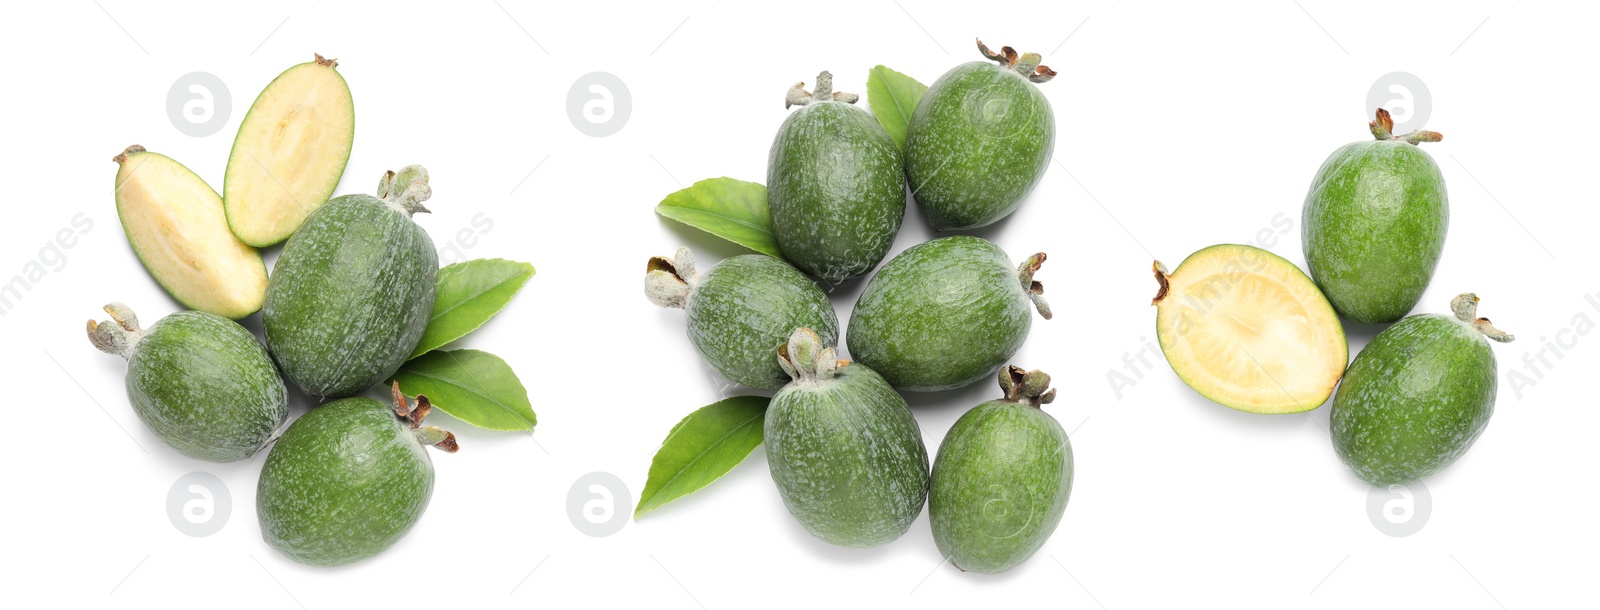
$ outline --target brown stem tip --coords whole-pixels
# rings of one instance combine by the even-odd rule
[[[1041,83],[1050,81],[1057,73],[1045,65],[1041,65],[1042,56],[1037,53],[1018,54],[1016,50],[1009,46],[1003,46],[1000,53],[992,52],[980,39],[975,42],[981,55],[985,58],[998,63],[1002,66],[1012,70],[1034,83]]]
[[[1050,388],[1050,376],[1038,370],[1029,371],[1014,365],[1008,365],[999,373],[999,383],[1006,400],[1038,408],[1054,401],[1056,394],[1055,390]]]
[[[336,68],[338,64],[338,60],[333,58],[326,58],[316,53],[314,53],[316,63],[321,66],[329,68]]]
[[[1168,277],[1168,270],[1163,264],[1158,261],[1153,261],[1152,268],[1154,276],[1158,283],[1158,292],[1151,301],[1151,305],[1155,305],[1162,301],[1168,295],[1170,288],[1170,283]]]
[[[687,247],[681,247],[672,258],[662,257],[653,257],[648,260],[644,285],[647,298],[653,303],[664,308],[683,308],[697,280],[695,276],[693,255]]]
[[[1018,267],[1018,278],[1022,287],[1030,300],[1043,318],[1047,320],[1052,318],[1053,314],[1048,302],[1044,297],[1044,287],[1042,283],[1033,279],[1047,258],[1046,252],[1039,252],[1024,260]]]
[[[134,144],[129,146],[123,151],[111,159],[116,163],[121,164],[126,162],[130,154],[141,153],[146,152],[146,148],[140,145]]]
[[[1378,108],[1376,112],[1375,120],[1369,122],[1369,130],[1377,140],[1395,140],[1415,145],[1425,142],[1440,142],[1443,137],[1441,133],[1423,130],[1417,130],[1406,134],[1394,135],[1393,131],[1395,125],[1391,115],[1386,109]]]
[[[1505,332],[1495,327],[1487,317],[1476,317],[1479,299],[1475,294],[1470,292],[1460,294],[1452,300],[1451,305],[1452,312],[1461,321],[1469,324],[1490,339],[1502,343],[1507,343],[1514,340],[1514,335]]]

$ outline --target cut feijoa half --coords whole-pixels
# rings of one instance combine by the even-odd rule
[[[1293,413],[1312,410],[1329,398],[1349,359],[1345,333],[1331,305],[1306,274],[1290,262],[1267,251],[1246,245],[1215,245],[1193,253],[1171,273],[1158,261],[1152,266],[1160,289],[1151,303],[1157,307],[1157,333],[1160,346],[1176,375],[1202,395],[1227,407],[1254,413]]]
[[[258,251],[237,239],[228,227],[221,198],[204,180],[175,160],[134,145],[112,159],[119,165],[114,193],[118,214],[129,243],[151,276],[175,299],[188,308],[238,320],[259,310],[264,302],[267,280],[267,271]]]
[[[337,61],[317,55],[314,61],[296,65],[283,72],[262,91],[243,120],[232,149],[226,171],[223,196],[228,224],[240,241],[262,248],[282,241],[295,231],[310,213],[328,201],[339,182],[351,151],[354,132],[354,107],[349,87],[336,69]]]

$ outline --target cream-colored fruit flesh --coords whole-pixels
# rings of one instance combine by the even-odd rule
[[[312,62],[291,67],[268,85],[255,101],[241,125],[230,156],[225,177],[224,196],[228,222],[234,233],[244,242],[259,247],[275,244],[291,235],[310,213],[325,203],[333,193],[346,166],[353,140],[354,118],[353,102],[348,86],[332,65]]]
[[[139,152],[124,155],[116,177],[116,205],[128,241],[150,274],[172,296],[187,307],[233,319],[243,318],[260,309],[264,301],[267,282],[266,268],[257,250],[239,241],[230,230],[224,215],[222,199],[208,184],[180,163],[157,153]]]
[[[1190,256],[1168,277],[1168,294],[1158,302],[1158,340],[1173,370],[1191,387],[1214,401],[1236,409],[1260,413],[1292,413],[1314,409],[1328,400],[1348,361],[1348,345],[1336,313],[1311,280],[1293,264],[1261,249],[1228,245],[1208,248]]]

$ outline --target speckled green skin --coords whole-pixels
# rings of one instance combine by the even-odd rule
[[[1418,302],[1431,279],[1446,239],[1449,210],[1443,175],[1430,156],[1418,147],[1399,140],[1354,142],[1333,153],[1320,168],[1305,199],[1302,228],[1304,251],[1311,275],[1338,313],[1353,321],[1372,324],[1393,322],[1405,316]]]
[[[358,397],[330,402],[297,419],[271,449],[260,476],[257,493],[257,509],[264,540],[296,562],[322,566],[342,565],[374,556],[402,538],[423,515],[432,494],[434,473],[430,458],[413,430],[397,417],[392,406],[370,398]]]
[[[789,377],[777,362],[776,348],[786,342],[796,327],[812,328],[828,346],[836,343],[838,336],[837,317],[827,297],[813,281],[789,265],[771,256],[751,254],[726,259],[707,272],[693,289],[684,305],[688,318],[688,334],[695,348],[711,366],[731,381],[759,389],[776,390],[788,383]]]
[[[786,260],[802,270],[825,281],[835,282],[859,277],[874,269],[887,253],[901,225],[905,209],[905,186],[900,148],[868,112],[844,102],[820,101],[798,108],[781,126],[770,149],[766,192],[776,240]]]
[[[267,346],[289,380],[313,397],[341,397],[357,394],[389,378],[408,357],[420,339],[433,308],[438,267],[437,254],[429,235],[405,214],[368,195],[347,195],[334,199],[314,212],[288,240],[269,278],[262,319]]]
[[[941,554],[962,570],[984,573],[1001,573],[1025,561],[1043,546],[1058,525],[1068,503],[1073,477],[1073,454],[1065,429],[1052,417],[1036,407],[1020,402],[997,400],[982,404],[963,415],[946,434],[934,463],[928,510],[935,540]]]
[[[813,536],[835,545],[859,548],[878,547],[902,536],[921,511],[928,489],[928,459],[918,426],[904,399],[878,374],[857,362],[840,368],[832,379],[796,381],[774,395],[765,418],[765,445],[771,473],[788,509]]]
[[[1357,476],[1376,486],[1406,483],[1424,478],[1452,463],[1467,451],[1488,423],[1496,396],[1497,363],[1487,339],[1475,328],[1448,316],[1427,314],[1408,317],[1380,333],[1360,352],[1346,372],[1334,398],[1331,415],[1331,432],[1338,455]]]
[[[977,237],[952,236],[911,247],[889,262],[874,276],[855,304],[848,328],[847,343],[851,357],[883,375],[896,388],[914,391],[934,391],[961,387],[992,376],[1022,347],[1031,326],[1033,307],[1017,276],[1016,270],[1001,248]]]
[[[936,230],[969,229],[991,224],[1011,214],[1043,175],[1053,152],[1055,128],[1051,105],[1036,85],[1011,69],[980,60],[953,68],[933,83],[918,104],[909,121],[905,153],[908,184],[919,207]]]
[[[157,322],[135,345],[129,357],[125,389],[136,413],[155,435],[186,456],[214,462],[226,462],[247,458],[255,454],[287,417],[287,391],[266,351],[249,331],[225,318],[196,310],[172,314]]]

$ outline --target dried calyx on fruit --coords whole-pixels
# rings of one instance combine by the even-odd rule
[[[711,367],[733,382],[771,391],[780,388],[790,380],[773,356],[774,350],[785,342],[795,327],[814,328],[827,342],[837,341],[838,321],[830,302],[813,280],[777,258],[759,254],[740,255],[723,261],[703,274],[697,274],[692,254],[684,247],[673,258],[655,257],[648,261],[644,284],[647,299],[661,307],[683,309],[687,316],[687,332],[696,350]]]
[[[113,321],[87,323],[87,337],[96,348],[127,359],[126,390],[130,404],[151,432],[186,456],[220,463],[248,458],[261,449],[287,418],[287,396],[285,387],[266,351],[250,332],[231,320],[202,311],[185,311],[166,316],[147,330],[141,328],[134,312],[127,305],[112,303],[104,308]]]
[[[904,399],[877,373],[862,364],[839,360],[834,346],[826,344],[816,333],[804,327],[795,329],[786,344],[776,349],[778,362],[793,379],[773,396],[764,419],[765,446],[772,477],[790,513],[815,537],[835,545],[862,548],[881,546],[902,536],[921,511],[928,489],[928,459],[917,424]]]
[[[1405,484],[1432,475],[1463,456],[1482,433],[1492,415],[1496,397],[1497,364],[1490,341],[1511,342],[1514,338],[1477,314],[1478,296],[1465,292],[1451,300],[1452,315],[1424,314],[1409,316],[1379,333],[1353,360],[1335,396],[1330,417],[1330,430],[1338,456],[1355,475],[1374,486]]]
[[[986,61],[972,61],[949,70],[928,88],[909,119],[905,147],[906,181],[921,211],[935,230],[965,230],[989,225],[1013,213],[1045,172],[1054,148],[1054,116],[1049,102],[1036,85],[1052,80],[1056,73],[1042,64],[1039,53],[1019,54],[1009,46],[994,54],[980,40],[976,45]]]
[[[788,116],[776,134],[769,151],[767,178],[767,201],[772,220],[774,238],[785,259],[808,274],[832,283],[863,276],[878,264],[890,249],[901,225],[906,205],[902,154],[898,145],[871,114],[853,105],[858,96],[832,91],[832,75],[825,71],[818,75],[816,92],[807,92],[799,82],[787,94],[785,107],[802,106]]]
[[[1375,139],[1347,144],[1328,156],[1314,178],[1303,205],[1303,247],[1310,275],[1338,313],[1349,320],[1369,324],[1391,323],[1407,315],[1417,304],[1429,284],[1441,254],[1448,229],[1449,205],[1443,175],[1434,160],[1417,144],[1442,141],[1442,135],[1429,130],[1393,135],[1394,121],[1387,111],[1380,108],[1368,126]]]
[[[1070,495],[1073,478],[1073,455],[1068,435],[1056,419],[1039,408],[1054,401],[1056,393],[1047,374],[1010,365],[999,373],[999,383],[1006,397],[976,406],[956,421],[942,442],[933,467],[928,509],[935,540],[941,554],[961,570],[988,573],[1004,572],[1028,559],[1043,546],[1060,522]]]
[[[357,194],[336,197],[310,215],[285,245],[269,279],[262,319],[266,343],[287,378],[312,397],[331,398],[355,395],[391,378],[416,347],[433,312],[438,265],[437,251],[428,233],[413,221],[412,214],[429,211],[422,205],[431,195],[426,169],[416,165],[383,174],[375,195]]]
[[[344,565],[376,555],[403,538],[421,518],[431,499],[435,474],[427,446],[453,453],[459,449],[454,434],[422,423],[432,409],[425,396],[418,396],[415,406],[407,402],[397,383],[391,385],[393,405],[363,396],[337,400],[318,407],[295,421],[275,443],[263,466],[257,489],[257,513],[265,541],[291,559],[309,565],[330,566]]]

